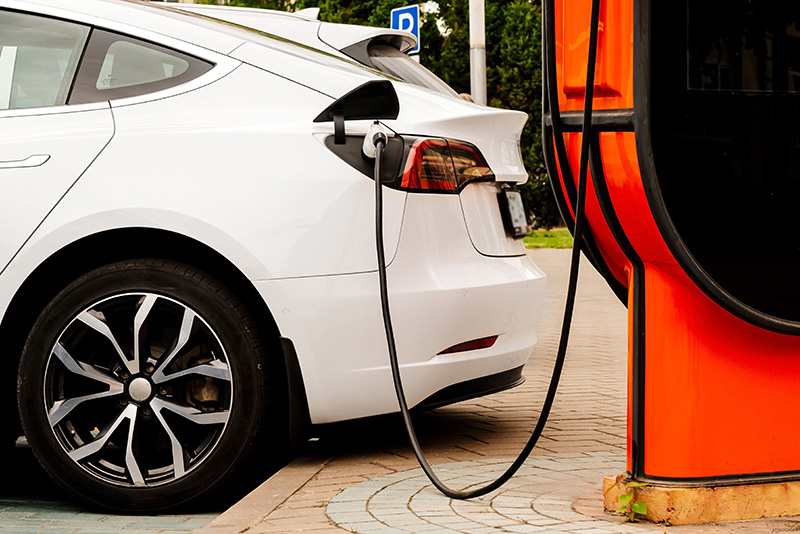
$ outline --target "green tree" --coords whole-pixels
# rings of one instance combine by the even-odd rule
[[[469,25],[468,14],[470,0],[439,0],[432,9],[427,10],[422,19],[420,38],[422,44],[420,54],[421,63],[438,76],[459,93],[470,93]]]

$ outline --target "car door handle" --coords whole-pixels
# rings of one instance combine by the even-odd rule
[[[0,169],[23,168],[37,167],[42,165],[50,159],[50,155],[42,154],[35,154],[27,157],[27,158],[20,160],[4,161],[0,161]]]

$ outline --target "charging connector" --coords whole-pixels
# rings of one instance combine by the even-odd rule
[[[367,158],[376,159],[377,151],[376,145],[381,140],[384,146],[388,143],[388,138],[394,136],[394,132],[376,120],[375,122],[371,124],[362,144],[362,152]]]

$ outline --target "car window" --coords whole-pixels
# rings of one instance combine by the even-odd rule
[[[213,65],[205,61],[155,44],[103,30],[95,30],[92,34],[76,80],[75,86],[69,99],[69,104],[103,101],[141,95],[175,86],[186,82],[208,71]]]
[[[0,110],[43,107],[65,104],[78,62],[89,32],[89,28],[78,24],[23,13],[0,11]]]
[[[459,96],[456,92],[442,80],[408,55],[391,46],[382,44],[369,45],[368,53],[370,60],[378,70],[412,84],[419,85],[450,96]]]

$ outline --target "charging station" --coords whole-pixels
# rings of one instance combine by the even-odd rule
[[[628,308],[629,336],[627,480],[649,483],[636,496],[648,505],[648,518],[675,524],[800,514],[800,454],[800,336],[800,223],[795,214],[800,191],[800,6],[790,1],[692,0],[601,0],[592,117],[583,251]],[[571,228],[574,222],[591,7],[590,0],[546,0],[543,20],[545,85],[544,142],[548,170],[563,217]],[[606,509],[618,507],[610,497],[622,491],[611,477],[606,482]]]

